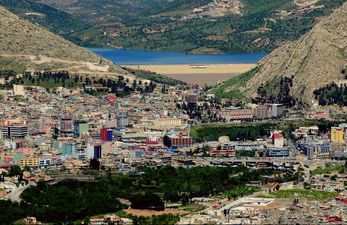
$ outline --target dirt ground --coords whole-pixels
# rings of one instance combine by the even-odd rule
[[[245,72],[251,69],[256,65],[253,64],[210,64],[203,68],[195,68],[189,65],[149,65],[131,66],[127,66],[134,69],[139,69],[156,72],[156,73],[187,82],[187,83],[194,84],[204,85],[206,84],[210,85],[214,85],[221,81],[229,79],[237,75]]]

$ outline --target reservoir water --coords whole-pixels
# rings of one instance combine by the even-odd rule
[[[121,65],[164,65],[171,64],[169,65],[189,64],[253,64],[257,62],[269,53],[264,52],[258,53],[239,53],[217,54],[187,54],[183,52],[159,51],[133,50],[116,49],[94,48],[90,48],[88,49],[103,57],[110,60],[116,64]]]

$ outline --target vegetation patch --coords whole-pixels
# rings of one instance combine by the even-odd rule
[[[213,89],[212,88],[212,93],[216,95],[216,97],[224,98],[241,99],[244,97],[240,89],[241,87],[246,85],[247,82],[251,79],[260,71],[260,67],[257,67],[247,72],[232,78],[224,82],[224,83]]]
[[[204,206],[199,204],[193,203],[189,204],[188,204],[181,207],[179,208],[182,210],[193,212],[198,212],[204,210],[205,208]]]
[[[258,197],[280,198],[287,198],[291,199],[298,198],[306,198],[311,200],[315,200],[324,201],[333,198],[337,196],[337,193],[333,192],[322,191],[306,189],[291,189],[289,190],[282,190],[265,195],[259,195]]]
[[[52,223],[59,224],[84,219],[94,215],[113,213],[128,207],[122,204],[118,199],[129,199],[134,208],[150,210],[163,210],[163,201],[175,203],[189,204],[193,197],[216,195],[247,184],[251,181],[259,181],[266,184],[267,178],[264,177],[273,175],[278,178],[278,182],[285,182],[295,180],[295,175],[285,173],[284,176],[280,176],[284,172],[272,169],[251,170],[243,166],[235,168],[198,167],[188,168],[184,168],[162,167],[158,169],[148,168],[140,168],[140,173],[126,175],[118,174],[120,175],[101,177],[93,182],[81,182],[73,180],[66,180],[53,185],[43,182],[39,182],[36,187],[32,186],[24,191],[21,196],[23,200],[21,204],[13,203],[9,201],[0,201],[0,221],[6,224],[10,224],[18,220],[27,216],[34,216],[44,223]],[[238,191],[232,195],[234,196],[238,195]],[[160,217],[150,218],[160,220]],[[241,191],[240,194],[245,193],[245,191]]]
[[[314,91],[314,94],[317,101],[318,99],[319,105],[326,106],[332,105],[347,106],[347,85],[345,84],[337,85],[335,82],[324,87],[318,89]]]
[[[127,71],[136,76],[139,78],[146,79],[150,80],[154,82],[171,86],[182,85],[187,85],[187,83],[168,77],[152,72],[148,71],[141,70],[137,70],[124,67],[123,69],[127,70]]]
[[[324,134],[328,132],[332,126],[338,123],[334,121],[310,120],[294,120],[292,121],[279,121],[275,122],[271,121],[260,123],[256,123],[246,122],[235,124],[217,125],[195,126],[191,128],[190,134],[196,142],[213,141],[217,141],[220,136],[229,136],[230,140],[234,141],[241,140],[254,140],[260,137],[264,136],[268,137],[271,130],[277,129],[282,130],[284,135],[288,138],[294,130],[300,127],[309,126],[318,126],[321,133]]]
[[[338,164],[332,164],[330,165],[329,165],[323,168],[320,167],[312,171],[313,174],[325,174],[335,172],[339,173],[343,173],[345,169],[344,165]]]

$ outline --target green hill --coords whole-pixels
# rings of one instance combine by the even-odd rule
[[[270,51],[288,41],[296,40],[311,29],[320,17],[330,14],[332,10],[342,5],[347,0],[320,0],[311,6],[306,6],[295,4],[294,0],[228,0],[241,3],[241,14],[233,13],[216,16],[209,16],[193,13],[194,8],[204,6],[214,1],[210,0],[199,1],[195,0],[177,0],[173,1],[163,0],[136,0],[132,1],[118,0],[101,0],[97,1],[87,0],[41,0],[39,1],[66,11],[95,25],[83,31],[74,33],[70,38],[80,39],[82,45],[89,46],[134,48],[143,49],[153,49],[191,51],[195,50],[194,53],[199,53],[198,49],[213,49],[225,52],[241,52]]]
[[[30,21],[35,24],[41,25],[50,31],[68,38],[70,34],[75,32],[79,32],[90,27],[90,26],[87,22],[83,21],[72,15],[63,11],[44,4],[38,3],[31,0],[0,0],[0,6],[4,7],[8,10],[16,14],[22,18]],[[71,41],[79,42],[75,39]]]

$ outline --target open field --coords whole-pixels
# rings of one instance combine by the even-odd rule
[[[269,194],[263,195],[259,195],[256,197],[283,198],[287,198],[291,199],[298,198],[307,198],[307,199],[323,201],[329,199],[329,198],[333,198],[337,196],[337,193],[333,192],[321,191],[316,190],[300,189],[291,189],[287,190],[282,190]]]
[[[205,84],[212,85],[216,84],[220,81],[226,80],[231,78],[241,73],[243,73],[255,67],[255,64],[213,64],[205,66],[207,67],[203,68],[193,68],[189,65],[151,65],[129,66],[125,66],[133,69],[138,69],[155,72],[159,74],[187,82],[187,83],[203,85]]]

